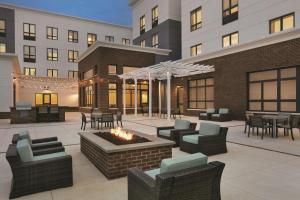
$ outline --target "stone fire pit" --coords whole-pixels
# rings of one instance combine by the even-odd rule
[[[159,167],[162,159],[168,158],[172,157],[172,147],[175,143],[171,141],[151,136],[133,131],[129,132],[140,137],[146,138],[149,141],[141,143],[120,145],[116,145],[103,138],[97,135],[102,131],[91,131],[89,132],[79,132],[81,144],[81,151],[103,174],[109,179],[111,179],[126,176],[128,169],[133,167],[137,167],[141,169],[146,170]],[[110,130],[103,130],[103,132],[110,132]]]

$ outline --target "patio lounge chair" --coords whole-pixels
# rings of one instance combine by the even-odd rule
[[[191,123],[191,122],[187,120],[183,120],[177,119],[175,122],[174,126],[161,127],[157,127],[157,136],[162,138],[174,141],[176,143],[175,146],[178,146],[179,144],[180,132],[183,131],[190,130],[192,131],[196,129],[197,123]]]
[[[191,153],[195,153],[200,152],[204,154],[209,156],[212,155],[224,153],[227,153],[226,138],[228,130],[228,128],[226,127],[220,127],[219,125],[211,123],[202,122],[201,124],[200,122],[200,127],[199,131],[186,131],[181,133],[180,138],[180,150],[186,152]]]
[[[13,177],[12,176],[12,181],[11,190],[9,198],[11,199],[34,193],[51,190],[59,188],[71,186],[73,185],[72,164],[72,157],[68,155],[64,152],[49,154],[38,156],[34,156],[31,150],[29,142],[27,139],[21,139],[17,145],[13,144],[9,145],[8,149],[6,153],[6,158],[11,168]]]
[[[18,142],[19,141],[23,139],[28,139],[29,142],[34,155],[41,155],[49,153],[62,152],[65,150],[61,142],[59,142],[57,137],[42,138],[36,139],[31,139],[30,135],[28,130],[24,130],[17,134],[14,134],[12,140],[12,144],[17,144]]]
[[[215,113],[216,112],[214,108],[209,108],[205,111],[207,112],[200,112],[199,116],[199,120],[211,120],[211,115]]]
[[[207,163],[207,157],[200,153],[196,154],[177,158],[166,159],[162,161],[161,168],[148,171],[143,171],[136,168],[129,169],[128,178],[128,200],[180,200],[184,199],[189,200],[221,200],[220,187],[221,177],[225,164],[218,161]]]
[[[220,108],[218,111],[218,113],[212,114],[211,115],[211,120],[216,121],[224,122],[225,121],[231,121],[230,112],[231,111],[227,108]]]

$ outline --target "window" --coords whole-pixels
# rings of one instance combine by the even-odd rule
[[[29,76],[36,76],[36,68],[31,68],[25,67],[24,70],[24,75]]]
[[[92,33],[88,33],[87,36],[87,42],[89,48],[93,43],[97,41],[97,35]]]
[[[146,22],[145,15],[141,17],[140,20],[140,34],[146,33],[145,32],[145,26]]]
[[[24,40],[30,40],[35,41],[36,39],[36,25],[34,24],[24,23],[23,26],[23,32]]]
[[[105,41],[112,42],[114,42],[114,36],[105,36]]]
[[[152,28],[156,27],[158,24],[158,6],[157,6],[153,8],[152,11]]]
[[[117,84],[115,83],[109,83],[109,108],[117,108]]]
[[[296,93],[297,89],[296,76],[297,67],[292,67],[290,68],[285,68],[258,72],[248,73],[248,109],[252,111],[263,111],[286,112],[297,112]]]
[[[192,11],[190,15],[191,31],[194,31],[202,27],[202,8],[200,7]]]
[[[69,70],[68,73],[68,78],[78,78],[78,71],[73,71]]]
[[[47,48],[47,60],[52,61],[58,61],[58,49],[52,48]]]
[[[47,76],[50,77],[58,77],[58,70],[56,69],[47,69]]]
[[[108,74],[111,75],[116,75],[117,73],[117,66],[115,65],[108,65]]]
[[[124,38],[122,38],[122,44],[126,45],[130,45],[130,39]]]
[[[200,109],[213,108],[214,106],[214,79],[212,78],[209,78],[205,79],[193,80],[189,81],[189,105],[188,105],[190,109]]]
[[[79,54],[79,52],[78,51],[68,50],[68,61],[71,62],[76,62],[78,58]]]
[[[24,63],[25,62],[34,62],[32,63],[36,62],[36,47],[34,46],[30,46],[24,45],[23,50]]]
[[[93,105],[93,94],[94,96],[93,86],[91,85],[86,87],[85,88],[85,106],[88,107],[92,107]]]
[[[123,74],[128,73],[134,71],[141,68],[135,67],[123,66]]]
[[[56,93],[36,93],[35,96],[35,104],[38,105],[58,105],[58,94]]]
[[[146,41],[144,40],[143,39],[140,43],[141,48],[142,47],[146,47]]]
[[[148,83],[138,83],[137,86],[137,105],[139,106],[143,105],[144,106],[148,104]],[[133,84],[126,84],[125,87],[126,87],[125,89],[126,107],[127,108],[133,108],[135,104],[135,85]]]
[[[198,44],[191,47],[190,55],[192,56],[195,56],[201,54],[202,52],[202,44]]]
[[[152,47],[154,48],[158,48],[159,44],[158,34],[154,34],[152,37]]]
[[[69,30],[68,33],[68,42],[78,43],[78,31]]]
[[[237,45],[239,42],[239,33],[237,32],[236,32],[223,36],[223,47],[228,47],[233,45]]]
[[[223,0],[223,25],[229,23],[238,19],[238,9],[239,11],[238,4],[238,0]]]
[[[52,40],[58,40],[58,28],[51,27],[47,27],[47,39]]]
[[[4,43],[0,43],[0,53],[6,53],[6,44]]]
[[[0,35],[1,37],[5,37],[6,35],[6,21],[4,20],[0,20]]]
[[[280,32],[285,30],[290,29],[295,27],[295,18],[294,13],[293,13],[274,19],[270,20],[270,34]]]

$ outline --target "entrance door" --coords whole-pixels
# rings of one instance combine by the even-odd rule
[[[183,98],[184,100],[183,95],[183,87],[181,86],[177,86],[177,107],[182,115],[183,113]]]

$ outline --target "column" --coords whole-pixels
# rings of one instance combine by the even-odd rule
[[[149,106],[148,109],[149,107],[149,112],[148,110],[149,114],[149,117],[152,117],[152,83],[151,74],[150,73],[148,74],[149,78],[149,103],[148,101]]]
[[[123,78],[123,114],[126,115],[126,80],[127,79]]]
[[[159,96],[158,94],[159,100],[159,116],[161,116],[161,102],[162,104],[161,99],[161,81],[159,81],[158,89],[159,91],[158,90]]]
[[[134,96],[134,101],[135,111],[135,115],[136,117],[138,113],[137,109],[138,101],[138,93],[137,82],[137,78],[135,78],[134,81],[135,85]]]
[[[169,121],[171,118],[171,76],[170,72],[167,72],[167,117]]]

